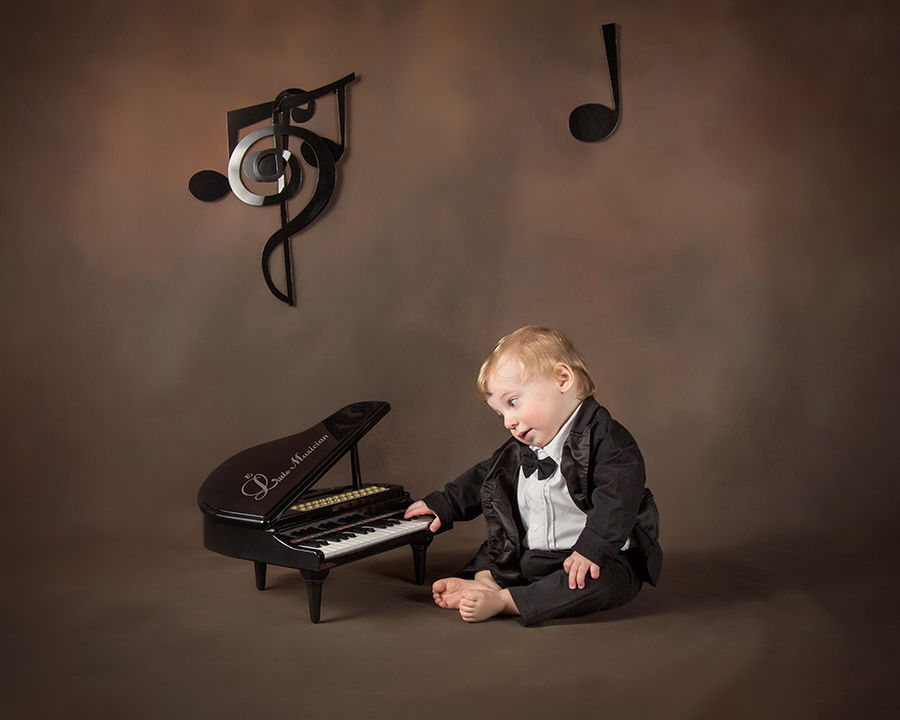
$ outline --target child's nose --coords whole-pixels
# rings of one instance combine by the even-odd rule
[[[511,415],[508,414],[504,416],[504,424],[507,430],[511,430],[515,428],[517,424],[517,420]]]

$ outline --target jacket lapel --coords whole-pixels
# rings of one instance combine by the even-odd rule
[[[591,395],[584,400],[563,447],[561,462],[561,469],[566,481],[567,488],[576,506],[585,513],[590,509],[590,499],[587,494],[587,478],[589,478],[592,436],[600,406]]]

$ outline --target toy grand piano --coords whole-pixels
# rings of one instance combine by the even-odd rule
[[[333,567],[405,545],[412,546],[416,584],[424,582],[426,550],[433,537],[427,528],[432,518],[403,519],[403,512],[412,500],[401,485],[361,483],[357,443],[391,408],[386,402],[360,402],[343,408],[306,431],[246,449],[225,461],[210,474],[199,490],[198,503],[204,515],[204,546],[212,551],[254,562],[257,589],[264,590],[267,563],[299,569],[307,583],[310,619],[314,624],[320,620],[322,582]],[[349,450],[353,485],[318,489],[313,487]]]

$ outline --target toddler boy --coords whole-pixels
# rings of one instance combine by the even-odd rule
[[[475,623],[499,614],[517,615],[521,624],[530,625],[556,617],[583,614],[624,604],[636,596],[645,580],[655,586],[663,557],[658,541],[658,513],[651,492],[645,488],[644,461],[633,437],[593,398],[594,384],[579,353],[563,334],[550,328],[526,326],[501,339],[480,369],[477,383],[479,392],[513,436],[487,460],[481,462],[450,483],[409,506],[404,516],[435,515],[430,530],[450,530],[454,521],[471,519],[485,513],[488,539],[459,577],[439,579],[432,585],[435,602],[442,608],[457,609],[464,620]]]

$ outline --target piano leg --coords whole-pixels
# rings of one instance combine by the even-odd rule
[[[411,543],[413,554],[415,581],[417,585],[422,585],[425,579],[426,557],[427,549],[431,542],[431,536],[424,541]]]
[[[266,573],[267,567],[265,562],[254,561],[255,579],[257,589],[261,591],[265,589],[266,581]]]
[[[309,612],[311,623],[318,623],[320,619],[322,588],[323,581],[327,577],[329,570],[311,571],[313,570],[300,570],[307,584]]]

